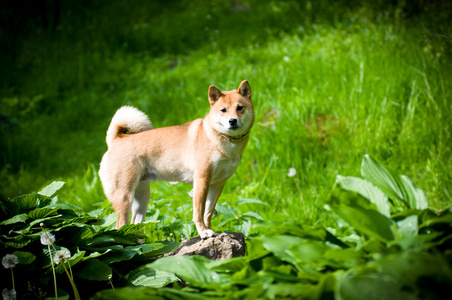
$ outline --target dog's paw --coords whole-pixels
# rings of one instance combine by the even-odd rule
[[[199,233],[200,237],[204,240],[208,238],[217,236],[218,234],[212,230],[211,229],[207,229]]]

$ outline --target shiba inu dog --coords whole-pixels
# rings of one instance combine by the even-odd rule
[[[193,219],[200,237],[204,239],[218,235],[211,228],[211,219],[218,199],[226,182],[235,172],[240,162],[243,151],[249,139],[249,134],[255,119],[250,86],[247,80],[243,80],[237,90],[221,91],[214,86],[209,86],[208,99],[210,103],[210,111],[203,119],[199,119],[180,125],[154,129],[147,116],[136,108],[125,106],[120,108],[113,117],[106,136],[108,148],[101,161],[99,173],[106,196],[112,203],[114,210],[118,212],[117,228],[129,223],[130,210],[132,213],[132,223],[139,223],[144,220],[150,198],[150,188],[149,181],[175,181],[193,184]]]

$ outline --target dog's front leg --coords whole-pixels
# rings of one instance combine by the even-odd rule
[[[211,221],[213,213],[214,213],[216,204],[222,191],[225,184],[225,181],[224,183],[212,185],[210,186],[207,198],[205,210],[204,215],[204,223],[207,229],[211,229]]]
[[[206,207],[206,201],[209,190],[210,182],[210,178],[206,176],[202,176],[198,177],[196,175],[194,182],[193,210],[193,220],[196,226],[198,233],[202,239],[207,239],[208,237],[212,237],[216,235],[216,233],[210,229],[206,227],[206,225],[204,222],[204,215]]]

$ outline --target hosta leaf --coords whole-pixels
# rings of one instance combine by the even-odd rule
[[[261,236],[260,239],[265,249],[271,251],[274,255],[279,257],[281,260],[296,264],[296,259],[291,255],[287,251],[290,247],[296,244],[303,242],[305,239],[299,237],[286,235],[279,235],[277,236]]]
[[[57,191],[61,189],[65,183],[66,182],[57,181],[55,181],[53,182],[41,190],[38,194],[48,197],[53,197]]]
[[[36,256],[30,252],[20,251],[16,251],[12,253],[17,256],[19,261],[19,264],[31,264],[36,258]]]
[[[398,227],[400,234],[401,232],[404,237],[410,237],[414,236],[418,234],[418,216],[416,215],[411,215],[397,222],[397,227]]]
[[[135,269],[135,270],[131,272],[125,277],[130,285],[137,286],[141,286],[154,287],[158,288],[163,287],[173,282],[180,281],[175,274],[171,272],[162,271],[153,269],[148,265]]]
[[[58,209],[52,208],[36,208],[28,213],[28,215],[31,219],[35,220],[38,219],[42,219],[51,215],[52,215],[58,211]]]
[[[376,274],[362,275],[356,276],[343,274],[345,275],[340,276],[338,281],[339,283],[335,294],[335,298],[341,300],[360,300],[364,299],[369,300],[391,300],[396,299],[413,300],[418,299],[415,295],[403,290],[403,288],[401,284],[382,277]]]
[[[161,248],[165,247],[165,245],[161,243],[156,243],[152,244],[142,244],[130,246],[129,246],[124,249],[136,251],[137,253],[142,254],[157,250],[161,249]]]
[[[366,234],[384,242],[386,242],[394,239],[394,235],[391,228],[393,224],[391,220],[374,210],[361,207],[357,206],[355,207],[343,205],[339,205],[337,206],[333,205],[331,207],[335,213],[337,213],[341,218],[347,222],[357,231]]]
[[[117,231],[113,231],[115,235],[120,235],[124,236],[133,235],[137,235],[141,236],[143,235],[142,231],[146,229],[152,224],[159,223],[159,221],[148,221],[137,224],[128,224],[123,226],[119,229]]]
[[[329,248],[322,243],[323,242],[308,240],[304,241],[291,246],[285,251],[290,255],[296,259],[299,264],[312,264],[317,263],[324,258],[324,254]]]
[[[115,242],[115,239],[112,237],[107,235],[104,235],[100,236],[96,236],[90,240],[85,242],[87,246],[91,247],[102,246],[109,245],[107,244]]]
[[[89,280],[98,281],[105,281],[109,279],[112,275],[112,270],[107,264],[95,258],[87,261],[82,266],[77,269],[76,275],[81,278]]]
[[[7,247],[18,248],[22,248],[28,245],[31,241],[30,239],[22,238],[18,238],[13,241],[4,242]]]
[[[354,177],[345,177],[338,175],[336,178],[336,184],[343,188],[343,189],[359,193],[362,196],[367,199],[371,202],[375,204],[379,212],[387,217],[390,217],[390,205],[387,196],[378,188],[368,181],[360,178]]]
[[[242,270],[247,263],[248,263],[249,259],[248,257],[235,257],[230,259],[224,260],[220,260],[208,262],[206,265],[206,267],[213,271],[220,272],[236,272]]]
[[[104,256],[101,259],[104,263],[109,264],[116,262],[125,261],[129,260],[139,253],[135,252],[137,251],[130,250],[120,249],[114,249],[117,250]],[[119,247],[123,247],[120,245],[115,245],[115,246]]]
[[[433,253],[423,252],[415,253],[407,251],[388,255],[375,262],[385,277],[401,285],[415,289],[422,287],[422,285],[418,285],[419,281],[429,282],[438,288],[440,283],[450,286],[452,282],[452,269],[450,264],[444,256],[439,253]],[[422,298],[431,298],[440,299],[440,297],[419,297]],[[437,293],[441,292],[440,288]],[[434,292],[433,288],[430,292]]]
[[[266,295],[270,299],[274,299],[276,298],[281,299],[285,298],[296,299],[314,299],[318,297],[313,297],[316,295],[318,287],[314,285],[310,284],[304,284],[296,283],[298,284],[282,283],[271,284],[268,289]]]
[[[420,210],[428,208],[428,203],[426,199],[425,195],[422,189],[416,187],[412,181],[411,179],[404,175],[401,176],[401,177],[404,187],[407,192],[408,196],[408,200],[411,208],[419,209]]]
[[[28,213],[29,211],[34,209],[38,207],[38,195],[36,194],[25,194],[27,195],[22,195],[6,201],[4,203],[7,208],[9,212],[12,216],[22,213]]]
[[[25,223],[26,220],[28,220],[28,215],[25,213],[17,215],[16,215],[13,217],[4,221],[0,222],[0,225],[9,225],[19,223]]]
[[[149,299],[156,300],[173,299],[196,300],[205,300],[206,296],[196,291],[191,292],[184,290],[180,290],[172,288],[163,288],[141,287],[127,287],[118,289],[110,290],[104,290],[96,294],[89,299],[96,300],[109,300],[111,299],[120,300],[141,299],[139,300]]]
[[[383,191],[386,195],[392,199],[397,199],[401,201],[409,208],[415,208],[422,209],[427,208],[428,204],[422,190],[415,187],[412,181],[407,176],[400,176],[392,171],[391,171],[368,155],[365,156],[362,162],[361,173],[365,179],[371,182]]]
[[[397,199],[401,200],[405,202],[407,197],[405,191],[403,190],[401,180],[399,176],[374,160],[371,156],[366,154],[362,162],[361,171],[361,175],[366,179],[374,184],[382,190],[388,196],[393,199]],[[408,206],[408,202],[404,204]]]
[[[441,241],[433,241],[442,235],[439,233],[432,233],[427,235],[423,234],[413,236],[409,236],[397,239],[393,241],[388,244],[389,247],[396,245],[400,246],[404,250],[412,249],[421,250],[425,250],[430,249],[439,245],[441,245]]]
[[[173,241],[163,241],[160,243],[155,243],[157,244],[161,244],[164,246],[160,248],[158,246],[156,250],[154,250],[148,251],[142,254],[149,258],[158,256],[172,251],[177,248],[180,244],[179,242]],[[151,244],[154,245],[156,244]]]
[[[174,273],[194,286],[215,286],[221,283],[222,279],[218,273],[207,268],[206,264],[210,261],[206,258],[198,256],[175,256],[171,257],[163,257],[148,265],[150,268],[163,271]]]

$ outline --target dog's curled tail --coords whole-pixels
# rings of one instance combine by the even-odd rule
[[[133,107],[129,106],[124,106],[119,108],[113,117],[107,132],[106,141],[109,148],[113,141],[120,133],[124,134],[128,133],[132,134],[147,130],[153,128],[152,123],[144,113],[137,109]]]

